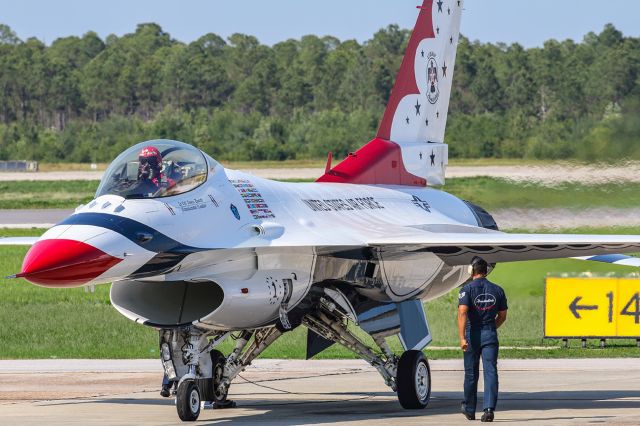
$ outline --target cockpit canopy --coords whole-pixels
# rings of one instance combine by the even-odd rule
[[[105,173],[96,193],[96,198],[107,194],[118,195],[130,199],[166,197],[185,193],[199,186],[206,181],[208,168],[206,159],[202,152],[191,145],[171,140],[153,140],[140,143],[126,150],[113,161]]]

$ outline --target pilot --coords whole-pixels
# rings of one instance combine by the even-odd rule
[[[152,146],[147,146],[142,149],[138,156],[139,163],[137,180],[143,188],[144,193],[154,194],[161,188],[172,188],[176,182],[169,178],[166,178],[162,173],[162,157],[158,149]]]
[[[458,327],[461,348],[464,352],[464,365],[465,369],[464,384],[464,400],[461,406],[462,413],[469,420],[475,420],[475,415],[477,399],[477,386],[479,378],[479,362],[482,357],[484,373],[484,390],[482,422],[493,422],[498,394],[498,379],[497,362],[499,346],[497,330],[507,319],[507,300],[504,290],[499,286],[486,279],[489,268],[487,261],[475,256],[469,268],[473,279],[459,290]]]

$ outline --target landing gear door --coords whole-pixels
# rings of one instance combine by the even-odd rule
[[[399,338],[405,350],[421,350],[431,343],[432,338],[424,309],[421,300],[409,300],[397,304],[400,318],[400,331]]]

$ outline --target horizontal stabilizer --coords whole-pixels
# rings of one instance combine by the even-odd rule
[[[593,261],[612,264],[636,267],[640,267],[640,258],[619,254],[609,254],[605,255],[586,256],[578,257],[574,257],[574,259],[581,260]]]

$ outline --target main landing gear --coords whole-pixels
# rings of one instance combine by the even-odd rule
[[[179,381],[175,392],[177,413],[182,421],[195,421],[199,416],[203,402],[213,404],[214,408],[230,408],[236,405],[228,399],[229,388],[232,382],[249,364],[284,333],[279,327],[271,326],[259,329],[242,331],[234,335],[235,347],[227,357],[215,349],[230,333],[207,331],[193,327],[176,330],[162,330],[160,342],[163,365],[169,381]],[[429,364],[423,353],[418,350],[407,350],[398,358],[390,349],[383,334],[370,334],[378,348],[367,347],[348,327],[349,316],[330,301],[322,298],[317,306],[308,309],[297,322],[326,340],[340,344],[352,351],[377,369],[387,385],[396,392],[401,406],[406,409],[422,409],[428,405],[431,393],[431,378]]]
[[[431,379],[429,363],[421,350],[407,350],[398,358],[390,349],[381,335],[371,335],[380,350],[376,351],[366,345],[355,336],[347,326],[347,318],[341,310],[331,303],[321,303],[317,310],[306,315],[302,321],[303,325],[328,340],[338,343],[351,350],[378,370],[387,385],[396,391],[401,406],[406,409],[423,409],[428,405],[431,393]]]
[[[414,350],[410,350],[403,353],[398,363],[396,380],[397,390],[397,396],[402,407],[406,409],[422,409],[427,406],[430,398],[431,390],[431,377],[429,364],[422,351]]]

